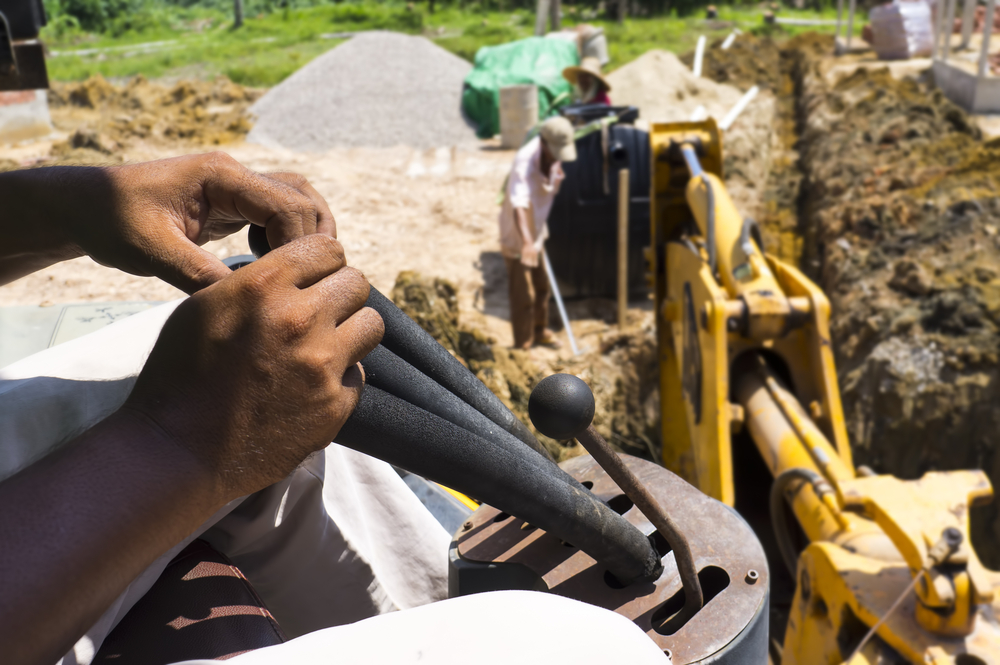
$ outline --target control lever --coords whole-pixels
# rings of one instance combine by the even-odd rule
[[[554,374],[540,381],[530,395],[528,410],[532,422],[541,433],[558,440],[576,439],[583,446],[672,547],[685,594],[684,619],[689,618],[703,606],[703,593],[689,543],[674,522],[592,425],[595,408],[594,396],[588,385],[578,377],[568,374]]]
[[[574,545],[602,564],[623,584],[656,580],[662,573],[661,557],[645,535],[555,464],[523,423],[519,421],[481,381],[388,299],[372,287],[367,304],[382,316],[386,331],[381,346],[361,361],[369,378],[357,406],[337,435],[337,442],[474,497]],[[258,258],[269,251],[264,227],[251,226],[248,238],[252,251]]]

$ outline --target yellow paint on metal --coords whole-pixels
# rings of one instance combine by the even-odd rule
[[[652,163],[650,277],[655,288],[664,463],[711,496],[732,505],[734,497],[730,426],[739,410],[729,403],[731,388],[742,409],[742,421],[772,474],[801,467],[822,474],[836,491],[819,496],[806,481],[789,484],[788,497],[794,514],[811,543],[799,558],[797,589],[785,638],[783,664],[842,663],[866,632],[881,619],[917,574],[923,578],[851,664],[893,662],[900,656],[914,663],[952,664],[963,653],[1000,665],[1000,624],[988,617],[1000,615],[1000,603],[993,591],[1000,583],[1000,575],[984,569],[969,544],[968,507],[993,494],[982,472],[932,473],[915,482],[885,476],[858,478],[852,460],[830,340],[830,303],[821,290],[798,270],[766,254],[750,239],[722,181],[722,141],[714,122],[653,124],[650,131]],[[966,542],[944,567],[925,568],[929,551],[949,525],[962,530]],[[693,179],[677,148],[683,143],[697,147],[704,174]],[[708,265],[708,186],[713,193],[716,271]]]
[[[728,399],[728,361],[726,350],[725,294],[717,287],[709,269],[699,256],[683,245],[672,243],[667,248],[667,262],[677,269],[679,275],[691,275],[689,280],[671,280],[667,286],[667,295],[673,301],[680,303],[681,317],[669,323],[670,345],[676,360],[676,368],[686,425],[688,431],[696,485],[707,494],[730,505],[735,501],[732,474],[730,435],[731,410]],[[678,451],[666,442],[678,441],[664,437],[664,456],[676,457]]]
[[[784,293],[791,297],[807,297],[811,304],[809,325],[787,336],[788,344],[782,344],[782,352],[788,357],[795,358],[795,363],[790,366],[800,401],[804,403],[818,402],[823,418],[817,423],[835,447],[843,463],[849,468],[854,469],[839,390],[829,329],[830,307],[829,300],[818,286],[809,280],[797,269],[769,255],[768,261]]]
[[[868,628],[884,616],[913,578],[906,564],[880,561],[853,553],[830,543],[812,543],[800,557],[798,582],[785,638],[782,665],[812,665],[816,663],[843,663]],[[918,601],[911,591],[879,629],[866,658],[856,658],[851,664],[885,662],[897,662],[899,655],[912,663],[955,663],[955,655],[967,654],[987,663],[1000,663],[1000,625],[981,616],[975,617],[970,634],[962,639],[946,638],[925,629],[917,620]],[[875,654],[882,650],[885,660],[879,662]]]
[[[927,472],[920,480],[905,481],[889,476],[859,478],[841,483],[842,499],[846,508],[861,508],[871,516],[897,547],[913,575],[919,574],[927,562],[929,550],[941,537],[946,528],[957,528],[963,535],[962,547],[948,560],[964,567],[945,580],[938,577],[939,584],[933,583],[933,577],[929,575],[916,588],[922,605],[934,609],[918,612],[918,620],[928,631],[954,637],[970,634],[974,617],[971,608],[975,605],[991,602],[994,596],[992,582],[971,545],[969,522],[969,506],[992,498],[992,489],[984,472],[977,471]]]
[[[474,511],[480,507],[480,504],[467,496],[457,491],[442,485],[438,485],[444,490],[455,498],[464,505]]]

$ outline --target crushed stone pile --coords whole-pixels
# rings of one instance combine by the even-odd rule
[[[971,118],[933,87],[911,79],[895,80],[887,70],[858,70],[831,85],[824,77],[823,59],[805,45],[799,51],[804,129],[801,139],[805,242],[804,266],[832,301],[831,331],[848,427],[856,462],[904,478],[917,478],[929,470],[982,469],[1000,487],[1000,452],[996,435],[1000,422],[1000,197],[1000,141],[983,141]],[[972,541],[985,564],[1000,567],[1000,514],[995,503],[972,511]]]
[[[555,441],[535,431],[526,411],[530,392],[542,378],[556,372],[567,372],[578,376],[590,385],[595,395],[596,409],[593,425],[618,450],[649,459],[659,456],[659,402],[657,357],[652,316],[646,313],[628,329],[606,336],[598,347],[572,359],[553,364],[533,359],[528,352],[512,349],[496,343],[495,339],[461,322],[456,287],[447,280],[423,276],[411,271],[400,272],[391,294],[392,300],[476,375],[520,419],[535,433],[558,462],[585,453],[582,447],[572,441]]]
[[[610,73],[607,77],[612,86],[611,97],[615,104],[638,106],[642,123],[687,121],[698,106],[704,106],[709,116],[720,122],[744,94],[734,86],[717,82],[705,77],[695,77],[688,67],[673,53],[661,50],[652,50],[630,63]],[[756,218],[762,213],[762,196],[770,166],[773,136],[772,127],[776,112],[775,97],[765,90],[759,94],[724,135],[724,173],[729,192],[739,210],[745,215]]]
[[[224,77],[209,81],[188,80],[169,85],[149,81],[140,75],[117,87],[97,74],[83,82],[53,82],[48,94],[50,110],[55,127],[71,133],[68,140],[53,147],[54,156],[72,161],[107,161],[110,157],[135,140],[165,143],[187,142],[202,145],[219,145],[242,139],[252,127],[246,111],[263,91],[241,86]]]
[[[246,140],[271,147],[281,147],[298,151],[319,152],[342,146],[387,147],[405,145],[423,149],[476,143],[474,128],[463,117],[460,106],[464,79],[471,69],[471,64],[437,46],[426,38],[382,31],[359,34],[314,60],[264,95],[250,110],[258,119]]]

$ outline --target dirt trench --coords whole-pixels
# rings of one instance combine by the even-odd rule
[[[1000,219],[1000,141],[984,142],[978,129],[965,112],[945,99],[930,80],[894,79],[887,70],[860,70],[832,82],[826,74],[831,47],[823,37],[804,35],[782,46],[782,69],[791,79],[794,95],[796,173],[775,171],[767,196],[773,196],[778,214],[763,225],[778,240],[776,253],[799,264],[826,292],[832,304],[831,332],[849,435],[857,464],[910,480],[932,470],[983,469],[1000,486],[1000,456],[996,453],[1000,419]],[[988,567],[1000,568],[1000,513],[995,504],[972,511],[972,540]],[[798,237],[789,249],[786,233]],[[783,198],[795,185],[796,198]]]

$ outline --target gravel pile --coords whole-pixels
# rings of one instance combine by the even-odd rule
[[[607,77],[612,86],[611,97],[615,105],[634,105],[640,108],[640,117],[650,122],[663,121],[686,121],[699,105],[705,106],[708,114],[720,121],[740,98],[742,93],[733,86],[717,83],[708,79],[695,77],[689,68],[673,53],[661,50],[652,50],[630,63],[612,72]]]
[[[375,31],[360,34],[314,60],[263,96],[249,110],[258,118],[247,140],[262,145],[314,152],[345,146],[387,147],[399,145],[427,148],[476,143],[474,129],[463,117],[460,106],[464,79],[472,67],[470,63],[440,48],[425,38],[389,32]]]

